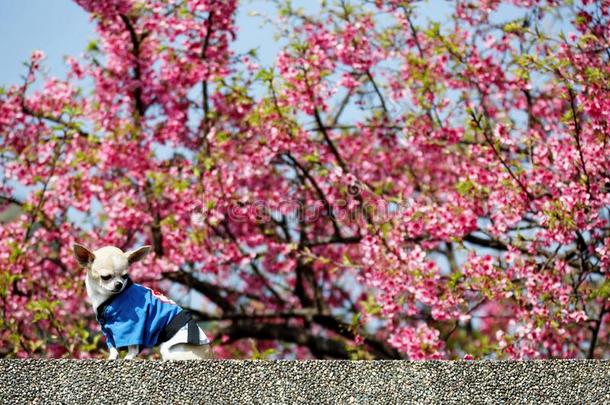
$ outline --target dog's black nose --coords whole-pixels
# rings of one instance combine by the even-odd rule
[[[121,282],[116,282],[115,285],[115,290],[117,290],[117,291],[121,289],[123,285]]]

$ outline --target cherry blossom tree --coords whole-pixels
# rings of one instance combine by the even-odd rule
[[[443,3],[449,15],[435,17],[428,2],[388,0],[322,1],[316,13],[295,8],[290,1],[276,0],[277,15],[268,17],[286,43],[271,67],[260,64],[255,51],[239,55],[230,48],[237,35],[236,0],[75,0],[94,20],[98,36],[80,58],[68,57],[69,74],[66,80],[44,76],[44,53],[33,52],[23,81],[0,91],[1,203],[20,206],[20,216],[0,229],[0,355],[15,357],[99,357],[105,349],[84,289],[84,274],[71,255],[74,241],[95,248],[110,244],[126,249],[148,242],[155,253],[130,271],[135,281],[164,290],[197,315],[212,338],[218,357],[441,359],[609,357],[610,315],[610,153],[610,1],[458,0]],[[27,187],[27,199],[15,198],[15,187]]]

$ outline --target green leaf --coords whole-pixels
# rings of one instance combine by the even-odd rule
[[[376,315],[380,313],[381,311],[381,306],[376,302],[374,297],[372,296],[374,295],[369,294],[366,301],[362,301],[360,302],[363,307],[368,314],[372,315]]]
[[[439,37],[440,35],[440,23],[438,22],[432,22],[430,27],[429,29],[425,31],[425,35],[429,38],[431,39],[435,39]]]
[[[455,288],[458,284],[462,276],[462,273],[458,271],[458,272],[452,274],[448,281],[448,286],[451,288]]]
[[[274,78],[273,71],[271,68],[264,68],[260,70],[259,71],[255,77],[255,79],[265,81],[270,81]]]
[[[606,279],[602,285],[597,289],[591,292],[592,299],[593,298],[599,298],[606,299],[610,298],[610,279]]]
[[[587,20],[585,16],[580,14],[575,17],[575,21],[574,21],[576,25],[580,25],[588,23],[587,22]]]
[[[86,47],[86,51],[88,52],[92,52],[99,51],[97,40],[90,40]]]
[[[351,326],[355,328],[356,327],[359,325],[359,321],[361,317],[361,313],[354,313],[352,316],[351,322]]]
[[[309,163],[318,163],[320,162],[319,155],[317,154],[317,150],[312,153],[304,156],[305,161]]]
[[[391,223],[389,222],[385,222],[380,225],[380,229],[384,237],[387,237],[390,232],[392,231],[393,227]]]
[[[594,83],[599,83],[601,84],[606,78],[606,76],[602,70],[598,68],[594,67],[587,67],[585,71],[585,73],[589,82]]]
[[[210,157],[206,157],[203,162],[203,165],[206,172],[208,172],[213,168],[215,164],[214,159]]]
[[[469,179],[466,180],[462,181],[461,181],[456,184],[456,189],[458,193],[462,196],[465,196],[471,193],[471,191],[475,189],[476,188],[476,184]]]
[[[184,179],[182,179],[176,183],[175,187],[178,192],[182,192],[188,188],[190,184],[188,180]]]
[[[516,20],[509,23],[505,24],[503,28],[504,32],[509,33],[519,33],[524,30],[523,26],[523,22],[520,20]]]
[[[231,135],[227,132],[223,131],[221,131],[216,134],[215,139],[216,139],[218,144],[222,144],[230,140],[231,139]]]
[[[350,267],[354,265],[353,264],[350,259],[346,252],[345,254],[344,252],[343,257],[343,265]]]
[[[0,274],[0,297],[4,298],[7,297],[8,293],[12,287],[14,282],[20,279],[22,276],[11,274],[7,270],[3,270]]]

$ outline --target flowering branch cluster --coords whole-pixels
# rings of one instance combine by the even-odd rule
[[[0,354],[6,356],[99,356],[101,348],[91,312],[84,301],[83,277],[69,251],[73,242],[128,248],[143,241],[154,245],[155,255],[133,269],[134,279],[166,289],[177,284],[197,293],[190,306],[208,326],[220,357],[249,357],[274,352],[275,356],[353,358],[491,358],[608,357],[610,322],[610,165],[607,152],[610,129],[610,2],[522,0],[456,0],[448,20],[421,22],[422,5],[411,1],[324,1],[315,16],[293,8],[290,1],[278,1],[278,27],[288,41],[271,69],[258,66],[255,54],[237,55],[229,48],[239,31],[235,24],[236,0],[76,0],[95,20],[99,39],[90,44],[83,60],[69,58],[70,74],[66,81],[47,78],[39,91],[31,88],[40,79],[41,52],[33,53],[24,82],[4,90],[0,96],[0,154],[4,171],[0,202],[20,206],[21,216],[0,229]],[[14,198],[15,181],[31,190],[24,201]]]

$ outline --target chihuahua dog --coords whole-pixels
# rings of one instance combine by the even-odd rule
[[[127,253],[116,247],[108,246],[92,251],[76,243],[73,248],[78,264],[87,269],[86,290],[99,323],[106,338],[109,351],[109,359],[118,359],[119,349],[127,348],[128,352],[124,359],[133,359],[142,349],[159,345],[163,360],[180,360],[209,359],[213,357],[208,338],[192,318],[191,314],[158,292],[132,282],[128,274],[128,267],[146,256],[151,246],[143,246]]]

